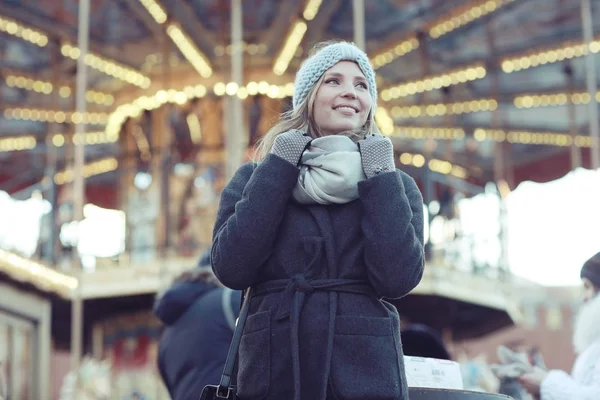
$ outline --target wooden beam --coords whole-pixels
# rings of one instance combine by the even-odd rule
[[[282,38],[284,38],[297,15],[301,13],[304,5],[303,2],[282,1],[277,3],[278,7],[277,13],[273,19],[273,23],[265,31],[260,34],[258,42],[260,44],[266,44],[275,57],[276,57],[282,45]],[[274,60],[268,64],[273,64]]]
[[[123,3],[133,14],[137,18],[142,22],[147,29],[151,31],[153,38],[158,42],[160,42],[164,36],[164,31],[159,23],[156,22],[148,12],[141,4],[138,0],[131,0]]]
[[[212,61],[214,56],[214,49],[218,44],[219,41],[218,36],[206,29],[206,27],[196,18],[196,13],[189,5],[186,1],[182,1],[174,2],[162,0],[161,4],[165,7],[173,3],[176,4],[169,9],[169,15],[172,15],[174,21],[177,21],[185,32],[194,42],[203,53]]]
[[[337,11],[341,5],[341,0],[330,0],[322,3],[316,16],[313,20],[308,23],[308,29],[303,41],[303,48],[305,49],[305,53],[313,47],[316,43],[333,38],[325,37],[324,34],[331,19],[335,11]]]

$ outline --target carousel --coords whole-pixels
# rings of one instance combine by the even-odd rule
[[[77,369],[86,353],[103,360],[122,377],[117,385],[124,395],[151,386],[144,398],[162,398],[153,361],[161,328],[150,312],[156,292],[165,287],[176,273],[196,265],[199,255],[209,246],[220,192],[236,168],[253,157],[253,147],[279,114],[290,107],[295,71],[314,43],[336,39],[352,40],[367,52],[376,71],[380,97],[376,120],[380,130],[393,141],[399,167],[414,177],[423,193],[428,219],[425,278],[412,294],[394,303],[407,323],[422,323],[438,331],[448,343],[479,337],[519,322],[519,299],[512,289],[507,250],[506,197],[524,181],[549,182],[579,168],[600,169],[598,58],[600,51],[600,6],[589,0],[324,0],[142,0],[64,1],[0,0],[0,284],[8,297],[0,302],[0,335],[13,347],[0,349],[0,358],[18,352],[22,361],[0,364],[14,393],[30,393],[39,399],[54,386],[48,360],[56,349],[67,351],[71,368]],[[29,331],[34,339],[16,341],[18,329]],[[18,371],[28,372],[29,383],[17,380]]]

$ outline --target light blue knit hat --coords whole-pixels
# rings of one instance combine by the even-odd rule
[[[377,104],[377,89],[374,71],[366,54],[353,43],[345,42],[337,42],[324,47],[303,62],[296,74],[295,83],[295,89],[293,97],[293,107],[295,110],[306,97],[313,86],[327,70],[336,64],[341,61],[351,61],[356,62],[367,80],[373,104],[373,113],[375,112]]]

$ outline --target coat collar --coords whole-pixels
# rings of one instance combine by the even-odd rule
[[[578,354],[582,353],[594,343],[600,340],[600,323],[598,322],[600,318],[600,295],[597,295],[587,303],[583,304],[577,315],[574,328],[573,341],[575,350]]]

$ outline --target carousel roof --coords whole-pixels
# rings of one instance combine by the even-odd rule
[[[183,108],[188,101],[205,96],[235,95],[244,98],[258,94],[274,97],[290,96],[293,75],[304,55],[315,42],[331,39],[354,39],[352,0],[242,0],[244,85],[227,85],[231,72],[231,13],[229,0],[107,0],[91,2],[89,53],[85,60],[89,67],[86,116],[74,114],[76,62],[81,53],[77,47],[78,1],[0,0],[0,108],[0,189],[14,192],[42,181],[48,145],[58,147],[59,170],[69,157],[62,134],[72,131],[70,121],[87,121],[86,160],[90,164],[89,185],[114,183],[116,163],[111,157],[120,157],[118,135],[125,120],[169,102]],[[506,164],[512,166],[516,184],[526,179],[550,180],[570,171],[569,147],[572,142],[582,151],[585,166],[591,145],[586,104],[595,99],[586,92],[586,76],[580,0],[365,0],[365,26],[366,48],[378,75],[381,114],[377,121],[393,139],[402,163],[417,173],[424,165],[422,154],[430,151],[435,162],[428,167],[436,172],[482,183],[493,178],[494,159],[500,148],[509,153]],[[185,113],[172,112],[170,119],[177,145],[188,146],[190,133]],[[588,50],[600,52],[600,3],[593,2],[593,30],[598,33]],[[576,104],[570,117],[568,102]],[[57,184],[68,180],[64,174]]]

